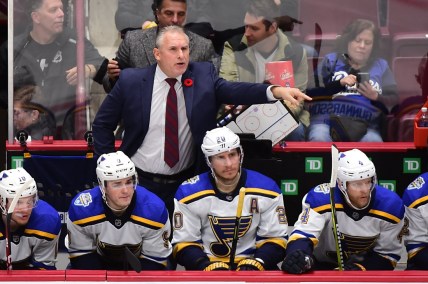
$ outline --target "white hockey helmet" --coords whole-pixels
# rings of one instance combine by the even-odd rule
[[[134,164],[129,157],[125,155],[122,151],[112,152],[113,153],[104,154],[99,157],[97,161],[97,165],[96,172],[99,185],[104,201],[105,199],[105,189],[107,181],[113,181],[122,179],[130,177],[133,177],[135,186],[136,186],[138,180],[137,175]]]
[[[240,139],[238,135],[237,135],[228,128],[224,126],[223,127],[214,129],[209,131],[207,131],[202,143],[201,147],[206,159],[206,161],[209,167],[212,168],[211,163],[209,157],[225,152],[227,152],[237,148],[240,153],[240,163],[242,166],[243,157],[244,153],[242,148],[240,144]]]
[[[375,167],[373,163],[363,152],[358,149],[351,149],[353,150],[346,151],[339,154],[339,157],[337,173],[337,181],[339,189],[342,191],[348,204],[355,209],[365,209],[371,201],[369,201],[366,207],[362,208],[356,208],[350,201],[349,197],[347,193],[347,182],[352,181],[357,181],[369,178],[372,178],[372,185],[370,189],[370,198],[371,200],[371,193],[377,183],[377,177]]]
[[[7,199],[12,199],[16,196],[18,191],[22,190],[20,197],[26,197],[35,196],[34,205],[32,206],[36,206],[38,198],[37,191],[37,186],[35,181],[25,169],[21,168],[5,170],[0,173],[0,197],[1,195],[0,207],[3,214],[7,214],[7,210],[6,206],[7,202]]]

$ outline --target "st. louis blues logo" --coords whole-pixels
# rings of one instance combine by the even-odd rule
[[[213,255],[217,257],[229,257],[231,250],[231,244],[233,237],[234,230],[236,217],[220,217],[209,215],[209,220],[212,231],[218,241],[219,242],[212,242],[210,245],[210,249]],[[238,234],[239,238],[240,237],[244,236],[249,229],[251,225],[252,221],[252,216],[242,216],[240,222]]]
[[[345,259],[349,258],[352,255],[361,255],[369,252],[375,246],[378,239],[380,235],[368,236],[356,236],[340,233],[341,244],[343,252]],[[335,251],[328,251],[327,254],[331,259],[336,259],[337,255]]]

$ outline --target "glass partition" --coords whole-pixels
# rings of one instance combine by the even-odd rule
[[[211,41],[218,58],[216,63],[222,78],[234,81],[264,82],[266,78],[264,63],[272,61],[292,61],[295,86],[313,97],[314,101],[292,110],[301,124],[295,131],[301,131],[299,135],[288,135],[284,140],[306,141],[413,141],[413,118],[426,100],[428,84],[427,73],[428,21],[426,15],[428,2],[423,0],[359,0],[357,6],[355,0],[274,0],[270,1],[228,0],[187,0],[187,21],[180,22],[190,31]],[[126,67],[146,67],[134,59],[121,57],[116,53],[126,33],[153,25],[154,19],[151,0],[52,0],[34,1],[8,0],[8,6],[13,8],[13,27],[9,27],[9,44],[3,45],[1,75],[2,100],[9,96],[9,141],[13,141],[19,130],[26,130],[33,141],[46,136],[61,140],[82,139],[85,132],[91,129],[92,122],[109,89],[102,86],[103,80],[111,83],[106,74],[108,59],[117,58],[127,62]],[[13,83],[6,84],[8,72],[12,74]],[[163,0],[165,6],[178,1]],[[119,125],[116,137],[121,138]],[[219,109],[220,116],[225,109]]]

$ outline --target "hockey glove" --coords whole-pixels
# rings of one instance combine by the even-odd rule
[[[312,269],[314,262],[313,257],[305,253],[301,250],[297,250],[291,253],[292,254],[287,255],[282,264],[281,269],[286,272],[294,274],[301,274],[308,271]]]
[[[264,267],[261,259],[256,259],[249,258],[241,260],[239,263],[238,263],[236,271],[264,271],[265,269]]]
[[[230,268],[228,264],[223,262],[213,262],[208,265],[208,266],[203,269],[203,271],[212,271],[225,270],[229,270]]]
[[[344,270],[353,271],[366,271],[366,268],[360,263],[364,263],[366,258],[367,258],[367,254],[366,252],[362,252],[364,253],[354,254],[350,255],[347,260],[344,264]]]

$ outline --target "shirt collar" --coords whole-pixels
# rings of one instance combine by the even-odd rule
[[[161,69],[158,64],[156,67],[155,76],[155,80],[159,82],[165,81],[165,79],[169,78]],[[177,81],[181,84],[182,75],[181,75],[177,77],[176,76]]]

